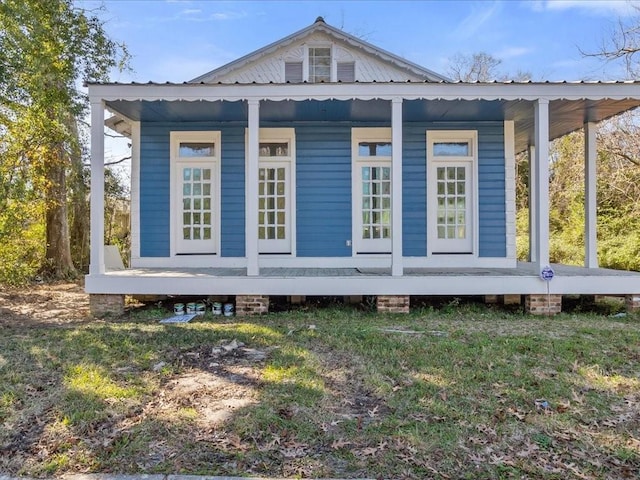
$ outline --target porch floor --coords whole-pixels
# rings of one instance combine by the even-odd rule
[[[286,295],[433,295],[530,294],[548,293],[563,294],[640,294],[640,272],[634,272],[600,268],[594,269],[563,265],[552,265],[556,276],[549,282],[544,282],[539,277],[537,264],[521,262],[514,268],[417,268],[405,267],[403,276],[392,276],[390,268],[260,268],[260,276],[248,276],[245,268],[137,268],[107,271],[104,275],[87,275],[85,285],[87,293],[150,294],[205,294],[236,295],[241,294]]]
[[[518,262],[517,268],[418,268],[404,267],[404,276],[476,276],[480,277],[493,276],[511,276],[538,277],[538,268],[536,264],[525,262]],[[247,268],[132,268],[130,269],[109,271],[105,274],[112,276],[137,277],[186,277],[247,277]],[[259,276],[276,278],[291,277],[352,277],[391,276],[391,268],[285,268],[261,267]],[[635,277],[640,278],[640,272],[636,272],[601,268],[590,269],[583,267],[554,264],[552,266],[556,276],[573,277],[594,276],[605,277],[609,276],[624,277]]]

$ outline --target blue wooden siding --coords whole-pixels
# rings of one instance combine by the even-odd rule
[[[351,256],[352,252],[345,242],[352,237],[351,200],[351,128],[362,124],[342,123],[264,124],[263,127],[296,127],[296,185],[297,223],[296,240],[298,257],[330,257]],[[169,256],[170,227],[169,222],[169,135],[171,130],[220,130],[222,135],[222,158],[221,255],[225,257],[243,257],[245,253],[244,176],[245,126],[240,124],[196,123],[154,123],[141,126],[141,254],[144,258]],[[426,123],[405,123],[403,130],[403,250],[404,256],[426,256],[427,228],[426,207],[427,197],[426,131],[438,129],[478,130],[479,147],[478,177],[480,257],[504,257],[506,252],[504,142],[502,122],[432,124]]]
[[[141,257],[166,257],[170,255],[170,227],[169,223],[170,195],[170,132],[182,130],[221,130],[222,153],[221,174],[221,255],[229,257],[244,256],[245,239],[244,230],[244,155],[244,126],[212,123],[150,123],[141,125],[140,174],[140,215]]]
[[[351,220],[351,124],[338,124],[312,125],[306,124],[296,128],[296,165],[297,187],[296,192],[297,220],[297,257],[308,257],[351,256],[351,247],[346,247],[346,241],[352,238]]]

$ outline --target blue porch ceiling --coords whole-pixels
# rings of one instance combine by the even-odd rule
[[[389,101],[379,100],[323,101],[309,100],[307,101],[262,101],[260,108],[260,120],[268,122],[314,121],[333,121],[391,122],[391,105]],[[210,102],[202,101],[126,101],[118,100],[107,102],[109,108],[132,120],[148,122],[183,121],[188,122],[211,121],[247,121],[247,102],[237,101],[233,102],[225,101]],[[437,100],[433,101],[413,100],[403,102],[403,118],[406,122],[429,121],[487,121],[504,120],[507,110],[505,101],[455,101]]]
[[[403,101],[403,122],[475,122],[513,120],[515,124],[515,144],[517,152],[524,150],[533,141],[534,125],[534,102],[521,100],[427,100],[420,99]],[[341,121],[391,123],[391,102],[386,100],[354,100],[345,101],[336,100],[276,101],[262,101],[260,105],[260,122],[337,122]],[[138,100],[134,101],[116,100],[106,102],[109,109],[129,120],[148,122],[198,122],[209,121],[232,122],[247,122],[248,110],[246,101],[154,101]],[[634,99],[614,100],[583,100],[555,100],[550,102],[550,138],[554,139],[581,128],[586,121],[597,122],[638,106],[640,102]]]

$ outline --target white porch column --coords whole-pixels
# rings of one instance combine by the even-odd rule
[[[258,170],[259,152],[259,100],[248,100],[248,138],[246,170],[245,209],[245,254],[247,261],[247,276],[259,276],[258,244],[258,194],[259,174]]]
[[[402,98],[393,98],[392,103],[392,170],[391,174],[392,184],[391,192],[392,192],[391,204],[392,208],[392,266],[391,264],[392,276],[403,276],[403,255],[402,206],[402,143],[403,139],[402,126]]]
[[[588,122],[584,124],[585,149],[585,241],[585,267],[590,268],[598,268],[597,247],[597,204],[596,181],[597,169],[596,165],[597,157],[596,134],[596,125],[592,122]]]
[[[536,158],[535,156],[536,150],[534,145],[529,145],[528,153],[529,161],[529,183],[528,188],[529,218],[529,262],[537,262],[537,240],[538,232],[536,224],[536,217],[538,209],[537,204],[538,193],[537,192],[536,169]]]
[[[537,200],[536,198],[535,226],[537,233],[537,243],[535,253],[535,262],[540,269],[549,264],[549,101],[546,99],[538,99],[535,104],[534,109],[535,164],[535,177]]]
[[[91,166],[90,187],[90,266],[89,271],[90,275],[99,275],[105,273],[104,252],[104,131],[104,101],[91,99],[90,105],[91,113],[91,133],[90,162]]]

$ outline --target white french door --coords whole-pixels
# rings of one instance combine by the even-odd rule
[[[215,253],[214,229],[218,222],[213,207],[216,181],[213,163],[177,162],[179,180],[178,184],[179,194],[181,198],[179,214],[177,218],[178,230],[176,252],[184,254],[189,253],[197,253],[208,254]]]
[[[272,162],[261,164],[259,168],[259,182],[258,186],[259,198],[258,223],[259,253],[291,253],[290,208],[290,162]]]
[[[472,253],[473,248],[472,239],[472,225],[471,194],[472,190],[471,181],[471,165],[467,163],[450,163],[435,166],[436,188],[435,194],[437,209],[435,218],[436,232],[432,248],[433,253]]]
[[[359,176],[358,181],[358,211],[357,218],[360,223],[359,233],[357,245],[358,253],[390,253],[391,247],[391,164],[386,162],[369,164],[360,162],[357,168]]]

